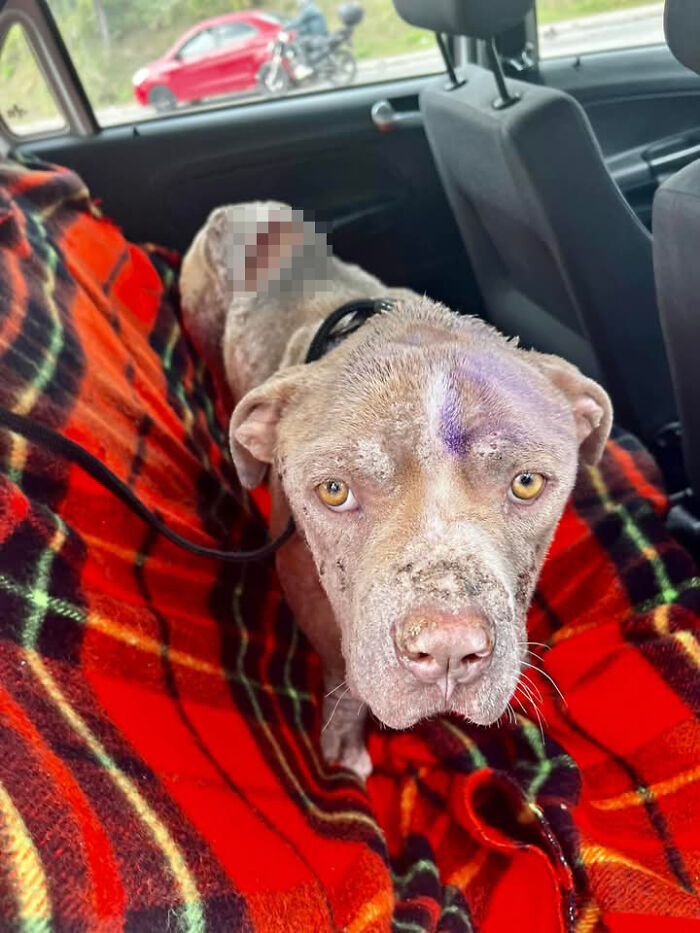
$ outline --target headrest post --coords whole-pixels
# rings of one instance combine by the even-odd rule
[[[454,90],[466,84],[466,80],[460,80],[457,75],[453,63],[451,54],[443,35],[437,32],[435,34],[437,43],[444,61],[449,78],[448,90]]]
[[[499,96],[493,103],[494,108],[499,110],[508,108],[520,100],[520,94],[511,94],[507,87],[504,73],[500,57],[496,45],[496,37],[492,37],[486,41],[486,48],[490,66],[495,78],[499,94]]]

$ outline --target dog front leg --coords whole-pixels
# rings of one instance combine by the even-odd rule
[[[372,773],[372,764],[365,742],[366,705],[349,694],[349,690],[344,681],[336,676],[325,674],[327,692],[323,705],[323,723],[321,735],[321,751],[326,762],[335,763],[353,772],[364,781]]]
[[[371,772],[372,766],[365,744],[364,734],[366,715],[365,705],[350,695],[345,680],[345,665],[341,649],[340,631],[329,601],[321,586],[310,552],[300,536],[296,535],[277,553],[277,568],[283,589],[297,621],[321,658],[325,686],[322,713],[321,751],[326,762],[339,764],[365,779]],[[272,530],[283,527],[283,520],[277,515]]]

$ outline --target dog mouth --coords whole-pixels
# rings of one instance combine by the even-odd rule
[[[519,644],[524,636],[520,632],[520,622],[507,613],[498,624],[492,624],[492,616],[487,627],[490,636],[483,645],[477,637],[462,635],[460,644],[457,634],[450,632],[447,641],[441,641],[431,630],[432,645],[426,635],[426,628],[419,629],[425,654],[408,651],[405,643],[387,639],[381,647],[375,644],[372,652],[360,650],[359,655],[354,654],[346,670],[353,694],[367,704],[375,717],[391,729],[406,729],[425,719],[449,714],[481,726],[488,726],[498,722],[516,696],[521,666]],[[440,657],[440,649],[446,650],[450,658]],[[434,656],[427,655],[427,649],[432,649]]]
[[[512,596],[510,582],[480,560],[457,564],[454,560],[437,561],[435,554],[427,566],[415,563],[401,575],[374,580],[372,587],[358,598],[344,628],[342,649],[346,662],[347,681],[354,696],[367,705],[378,720],[394,729],[410,728],[420,720],[450,713],[480,725],[491,725],[502,716],[515,694],[520,670],[520,644],[525,637],[525,614]]]
[[[498,661],[490,656],[476,663],[466,679],[457,680],[447,676],[433,683],[426,684],[419,681],[401,664],[384,681],[388,688],[380,693],[356,684],[352,677],[348,677],[351,693],[367,705],[375,717],[385,726],[398,730],[407,729],[424,720],[443,715],[453,715],[481,726],[488,726],[497,722],[506,711],[515,693],[517,681],[497,672]]]

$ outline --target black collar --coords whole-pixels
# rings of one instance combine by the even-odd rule
[[[393,299],[384,298],[380,299],[364,299],[348,302],[329,314],[324,320],[318,329],[311,343],[305,359],[305,363],[313,362],[321,358],[336,346],[344,339],[356,331],[371,317],[395,308],[396,303]],[[339,326],[347,318],[351,319],[343,326]]]

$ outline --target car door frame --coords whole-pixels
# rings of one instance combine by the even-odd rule
[[[65,118],[65,127],[52,131],[32,135],[31,140],[59,138],[69,135],[77,137],[93,136],[101,130],[88,97],[62,37],[48,8],[47,0],[0,0],[0,51],[12,25],[19,23],[24,29],[40,68],[58,108]],[[7,152],[10,148],[28,142],[27,137],[15,134],[0,115],[0,153]]]

